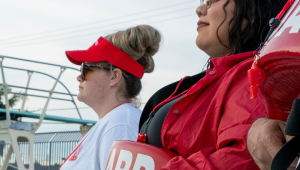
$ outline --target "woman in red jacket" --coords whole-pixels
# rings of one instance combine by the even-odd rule
[[[231,169],[241,170],[250,169],[259,169],[248,152],[246,144],[247,133],[252,123],[260,117],[266,117],[266,110],[260,93],[255,100],[250,100],[249,85],[247,73],[253,62],[254,52],[265,38],[269,30],[269,20],[280,12],[287,0],[208,0],[205,4],[198,7],[196,11],[199,18],[197,30],[198,34],[196,41],[197,46],[210,56],[209,70],[190,77],[184,78],[180,81],[169,85],[156,92],[147,103],[143,111],[140,123],[140,135],[146,137],[146,143],[173,151],[180,155],[172,159],[164,166],[160,169],[175,169],[204,170],[222,169],[226,170]]]

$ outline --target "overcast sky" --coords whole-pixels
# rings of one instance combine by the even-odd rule
[[[159,51],[154,57],[156,67],[154,72],[150,74],[145,74],[142,80],[143,88],[140,96],[140,100],[142,104],[146,102],[152,94],[162,87],[179,79],[187,75],[193,75],[201,71],[208,58],[206,54],[199,50],[195,44],[195,39],[197,35],[196,29],[198,18],[195,11],[200,2],[196,0],[109,0],[13,0],[9,1],[5,0],[0,0],[0,54],[25,59],[34,60],[79,68],[69,62],[65,55],[64,51],[69,50],[82,50],[86,49],[94,43],[99,37],[140,24],[148,24],[158,29],[161,33],[163,37]],[[41,71],[56,77],[59,72],[59,68],[55,67],[19,62],[14,60],[4,59],[4,65],[8,66]],[[47,114],[61,116],[79,118],[75,110],[52,110],[57,109],[74,108],[73,104],[69,102],[51,100]],[[26,72],[4,69],[7,84],[11,85],[26,86],[27,76]],[[66,70],[63,74],[61,81],[70,89],[71,93],[78,94],[78,83],[76,79],[79,72],[71,70]],[[55,81],[50,78],[34,73],[30,83],[30,87],[50,90]],[[48,122],[42,125],[38,132],[63,131],[79,131],[79,125],[51,124]],[[27,97],[25,108],[29,111],[34,111],[43,108],[46,100],[33,97]],[[97,120],[96,114],[84,104],[76,101],[78,106],[84,119]],[[29,94],[43,95],[47,96],[49,94],[32,91],[28,91]],[[57,91],[66,92],[60,84],[56,89]],[[25,90],[12,88],[13,92],[21,92]],[[20,108],[20,102],[13,108],[16,109]],[[60,95],[53,96],[58,97],[71,98]],[[25,119],[31,122],[35,120],[33,120]]]

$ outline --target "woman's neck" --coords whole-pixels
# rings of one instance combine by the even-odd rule
[[[111,97],[104,99],[106,100],[96,102],[92,104],[89,105],[97,114],[100,120],[102,118],[108,113],[112,110],[120,105],[124,104],[125,103],[130,103],[131,101],[130,99],[126,99],[110,96]]]

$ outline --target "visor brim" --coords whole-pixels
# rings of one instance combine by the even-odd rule
[[[73,64],[80,65],[84,62],[99,62],[104,61],[106,60],[98,56],[90,51],[86,50],[77,50],[75,51],[67,51],[65,52],[67,57],[69,60],[69,61],[73,63]]]

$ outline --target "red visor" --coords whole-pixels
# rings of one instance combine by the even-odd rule
[[[128,55],[108,41],[104,38],[100,37],[91,47],[86,50],[66,51],[66,54],[69,60],[73,63],[77,65],[81,65],[81,63],[86,62],[97,62],[106,61],[113,65],[118,67],[141,79],[142,78],[144,73],[144,69],[143,66],[133,59]]]

